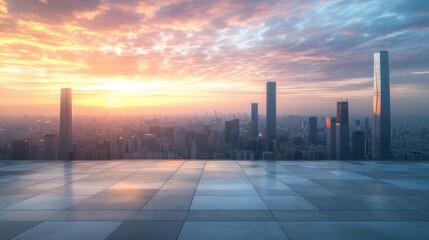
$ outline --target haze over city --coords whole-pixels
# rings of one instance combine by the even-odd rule
[[[200,240],[289,240],[330,239],[353,240],[429,239],[429,4],[429,0],[56,0],[0,0],[0,240],[104,240],[127,239]]]
[[[81,115],[116,114],[192,114],[218,111],[226,113],[245,112],[250,113],[249,102],[265,102],[265,81],[277,81],[277,114],[334,114],[336,101],[348,99],[351,113],[358,115],[370,115],[372,110],[373,53],[379,50],[388,50],[390,54],[391,115],[428,115],[422,109],[429,100],[428,88],[429,18],[427,1],[316,1],[164,1],[103,0],[10,1],[0,0],[0,115],[58,115],[59,88],[73,87],[73,114]],[[265,112],[265,105],[260,103],[260,113]]]

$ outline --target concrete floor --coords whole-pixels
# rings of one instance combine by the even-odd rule
[[[323,161],[284,161],[280,162],[254,161],[114,160],[108,161],[0,161],[0,239],[137,239],[304,239],[429,239],[429,162]]]

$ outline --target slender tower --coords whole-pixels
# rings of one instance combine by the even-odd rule
[[[316,145],[318,144],[317,127],[317,117],[311,116],[308,119],[308,133],[307,140],[308,144]]]
[[[269,150],[272,151],[273,149],[273,143],[276,138],[276,82],[267,82],[266,85],[266,134],[268,138],[269,144]]]
[[[326,117],[326,134],[327,140],[326,138],[327,154],[327,159],[330,160],[335,160],[336,158],[336,118],[334,117]]]
[[[380,51],[374,54],[374,84],[373,107],[373,135],[372,158],[375,159],[391,159],[391,126],[390,103],[390,90],[389,67],[388,51]]]
[[[349,119],[348,102],[346,101],[340,101],[342,102],[337,102],[337,106],[336,129],[336,156],[338,160],[348,160],[349,158]]]
[[[251,138],[256,139],[258,138],[258,103],[251,103]]]
[[[61,91],[60,119],[59,145],[59,160],[70,160],[70,154],[72,151],[72,88],[62,88]]]

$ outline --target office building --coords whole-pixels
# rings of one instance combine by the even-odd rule
[[[334,117],[326,117],[326,143],[327,155],[327,159],[331,160],[335,160],[336,158],[336,118]]]
[[[62,88],[61,91],[60,119],[59,143],[59,160],[68,160],[72,159],[72,88]]]
[[[235,120],[225,121],[225,126],[224,137],[225,143],[230,144],[232,148],[236,148],[238,147],[239,137],[239,119],[233,119]]]
[[[250,135],[252,139],[254,139],[258,138],[258,131],[259,133],[258,124],[258,103],[251,103],[251,130]]]
[[[365,136],[366,135],[370,135],[370,129],[369,118],[365,118],[364,125]]]
[[[372,153],[372,159],[392,159],[391,150],[391,127],[390,104],[390,90],[389,67],[388,51],[380,51],[374,54],[374,84],[373,107],[373,130]]]
[[[55,160],[56,158],[55,138],[55,135],[51,134],[48,134],[44,135],[43,153],[43,158],[46,160]]]
[[[29,158],[29,141],[28,139],[24,139],[22,140],[14,140],[12,144],[12,159],[15,160],[28,160]]]
[[[359,130],[357,131],[353,131],[352,134],[352,158],[356,160],[361,160],[365,159],[365,138],[364,131]]]
[[[273,151],[273,147],[276,137],[276,82],[267,82],[266,85],[266,133],[268,141],[268,146],[270,151]]]
[[[315,145],[319,144],[318,143],[317,123],[317,117],[309,117],[308,126],[308,144]]]
[[[337,102],[337,106],[336,129],[336,158],[339,160],[345,160],[349,159],[349,119],[348,102],[346,101],[340,101],[342,102]]]

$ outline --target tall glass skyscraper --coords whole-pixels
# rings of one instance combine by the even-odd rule
[[[309,117],[308,128],[308,133],[307,140],[309,144],[316,145],[318,144],[317,121],[317,117],[311,116]]]
[[[251,103],[251,138],[255,139],[258,138],[258,103]]]
[[[327,159],[330,160],[335,160],[336,158],[336,118],[334,117],[326,117],[326,137]]]
[[[342,102],[337,102],[337,106],[336,129],[336,156],[338,160],[345,160],[349,159],[349,119],[348,102],[346,101],[340,101]]]
[[[72,151],[72,88],[62,88],[61,91],[60,115],[60,121],[59,144],[59,160],[70,160],[70,156]]]
[[[269,144],[269,150],[273,150],[273,142],[276,138],[276,82],[267,82],[266,85],[266,133],[268,138]]]
[[[374,84],[373,107],[373,134],[372,159],[391,159],[391,127],[390,104],[390,90],[389,67],[388,51],[380,51],[374,54]]]
[[[238,147],[239,139],[239,119],[233,119],[235,120],[225,121],[225,132],[224,130],[225,143],[227,143],[231,144],[231,147],[235,149]]]

